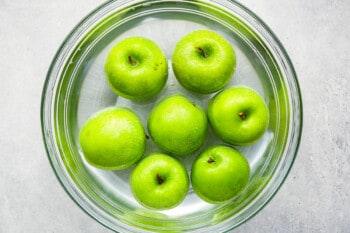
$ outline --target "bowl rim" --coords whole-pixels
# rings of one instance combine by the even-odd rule
[[[91,212],[89,205],[83,205],[80,200],[77,200],[77,195],[86,199],[86,197],[69,188],[62,179],[62,175],[57,169],[58,164],[51,156],[50,146],[55,146],[48,138],[47,128],[48,124],[47,121],[51,122],[52,119],[46,119],[51,116],[46,114],[45,109],[49,108],[48,103],[52,102],[47,100],[54,97],[53,88],[56,81],[51,79],[55,69],[57,59],[61,56],[70,39],[83,28],[86,33],[85,29],[89,29],[91,26],[87,25],[96,17],[98,17],[100,11],[114,4],[120,3],[120,8],[123,4],[127,5],[136,3],[147,2],[147,0],[138,0],[126,1],[123,0],[119,1],[107,1],[99,5],[82,19],[76,25],[68,34],[60,45],[51,62],[48,70],[42,90],[40,112],[41,130],[47,157],[50,163],[56,177],[68,195],[81,209],[95,220],[112,231],[118,231],[114,229]],[[242,4],[233,0],[229,0],[224,3],[217,0],[200,0],[200,2],[213,3],[223,6],[223,4],[234,4],[244,16],[249,16],[243,20],[254,21],[259,24],[259,33],[263,33],[264,36],[268,35],[269,45],[283,55],[283,59],[293,78],[292,80],[294,89],[297,94],[297,103],[299,114],[294,120],[298,120],[299,128],[295,132],[297,135],[296,143],[293,148],[294,154],[285,173],[272,190],[273,190],[265,200],[264,202],[242,221],[226,231],[229,231],[240,226],[251,219],[265,207],[273,198],[277,193],[285,181],[292,168],[297,155],[301,140],[303,125],[303,107],[300,86],[296,72],[290,58],[282,44],[269,27],[254,13]],[[118,222],[121,230],[129,230],[128,225],[122,222]],[[179,0],[185,2],[191,2],[191,0]],[[177,0],[168,0],[172,2]]]

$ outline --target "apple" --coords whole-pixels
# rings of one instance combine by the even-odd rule
[[[243,86],[238,86],[226,89],[219,93],[210,100],[208,107],[208,118],[213,130],[217,135],[220,138],[224,141],[233,145],[246,146],[251,145],[262,137],[267,129],[269,124],[269,111],[266,104],[261,96],[257,92],[250,88]]]
[[[172,208],[180,204],[187,194],[189,186],[189,179],[188,174],[183,164],[176,159],[163,153],[158,152],[154,152],[142,159],[131,172],[130,183],[131,188],[136,200],[145,207],[158,210],[163,210]]]
[[[250,177],[250,167],[246,157],[237,150],[227,146],[220,145],[216,145],[206,149],[197,157],[192,165],[191,176],[191,180],[194,191],[200,198],[209,203],[219,203],[231,200],[239,195],[247,185]]]
[[[140,120],[136,114],[127,108],[117,107],[111,107],[98,112],[88,119],[82,127],[79,136],[80,143],[83,154],[88,163],[98,168],[112,170],[118,170],[126,168],[130,166],[139,160],[145,152],[146,140],[144,129]]]
[[[178,42],[174,50],[172,58],[172,66],[176,77],[180,84],[187,89],[194,92],[206,94],[215,92],[224,87],[232,78],[236,65],[236,59],[235,52],[231,44],[222,36],[214,31],[206,30],[197,30],[186,35]]]
[[[188,155],[200,148],[204,141],[207,133],[207,118],[205,112],[197,105],[189,100],[184,96],[180,94],[175,94],[170,96],[169,96],[162,100],[152,109],[148,119],[147,125],[149,134],[155,143],[157,145],[162,149],[176,155]]]
[[[108,55],[105,65],[105,71],[109,85],[115,93],[125,98],[135,100],[139,100],[151,98],[160,92],[166,83],[168,76],[168,65],[167,60],[164,54],[157,44],[147,38],[139,37],[130,37],[121,41],[112,48]]]

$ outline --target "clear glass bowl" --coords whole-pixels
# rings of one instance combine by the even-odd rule
[[[41,118],[43,136],[51,165],[63,187],[75,202],[92,217],[110,229],[122,232],[145,232],[149,231],[170,232],[188,231],[193,232],[223,232],[233,229],[249,219],[268,203],[286,178],[295,158],[300,140],[302,127],[302,106],[300,93],[295,72],[287,54],[275,36],[261,20],[246,8],[233,1],[211,0],[156,0],[152,1],[132,0],[108,1],[91,13],[76,26],[60,47],[49,69],[42,96]],[[173,209],[165,211],[154,211],[143,208],[133,197],[129,185],[129,175],[132,168],[121,171],[108,171],[96,169],[87,164],[82,155],[78,139],[79,130],[87,118],[101,109],[115,105],[126,106],[136,111],[146,127],[147,116],[154,103],[171,93],[182,93],[205,109],[211,96],[194,94],[185,90],[176,82],[171,66],[171,55],[177,41],[186,34],[194,30],[204,28],[213,30],[225,36],[234,46],[237,57],[237,67],[233,79],[228,85],[246,85],[258,91],[264,98],[268,105],[271,118],[268,130],[260,141],[251,146],[237,148],[248,157],[252,172],[249,184],[245,191],[233,201],[215,205],[205,203],[197,197],[191,188],[182,204]],[[108,51],[123,38],[137,35],[152,39],[163,49],[169,61],[169,77],[166,87],[159,95],[148,101],[129,101],[114,94],[108,86],[104,72],[104,64]],[[204,146],[194,154],[181,159],[190,173],[190,168],[193,160],[198,153],[209,145],[222,143],[210,130]],[[159,149],[148,139],[147,153]]]

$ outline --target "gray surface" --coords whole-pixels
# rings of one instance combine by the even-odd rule
[[[244,4],[250,8],[266,22],[279,38],[291,57],[298,75],[303,96],[304,112],[304,130],[298,157],[289,176],[284,185],[270,203],[250,221],[238,228],[235,232],[243,233],[250,232],[262,233],[279,232],[350,232],[350,115],[350,91],[349,87],[350,71],[350,28],[348,24],[350,17],[350,2],[346,0],[302,0],[286,1],[274,0],[256,1],[240,0]],[[77,22],[91,10],[103,2],[99,0],[53,1],[35,0],[29,1],[11,0],[0,0],[0,172],[0,232],[66,232],[85,233],[110,232],[83,212],[68,196],[63,190],[54,175],[47,159],[41,137],[39,116],[41,91],[48,67],[61,42]]]

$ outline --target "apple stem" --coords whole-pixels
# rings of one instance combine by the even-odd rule
[[[215,161],[213,158],[209,157],[210,158],[206,161],[209,163],[214,163]]]
[[[239,116],[242,120],[246,119],[247,115],[245,114],[247,113],[241,112],[238,114]]]
[[[136,61],[135,62],[129,54],[128,59],[131,65],[135,66],[137,64]]]
[[[196,47],[201,53],[203,58],[207,58],[207,55],[204,49],[200,47]]]
[[[156,176],[158,184],[161,185],[164,181],[165,180],[161,178],[157,172]]]

